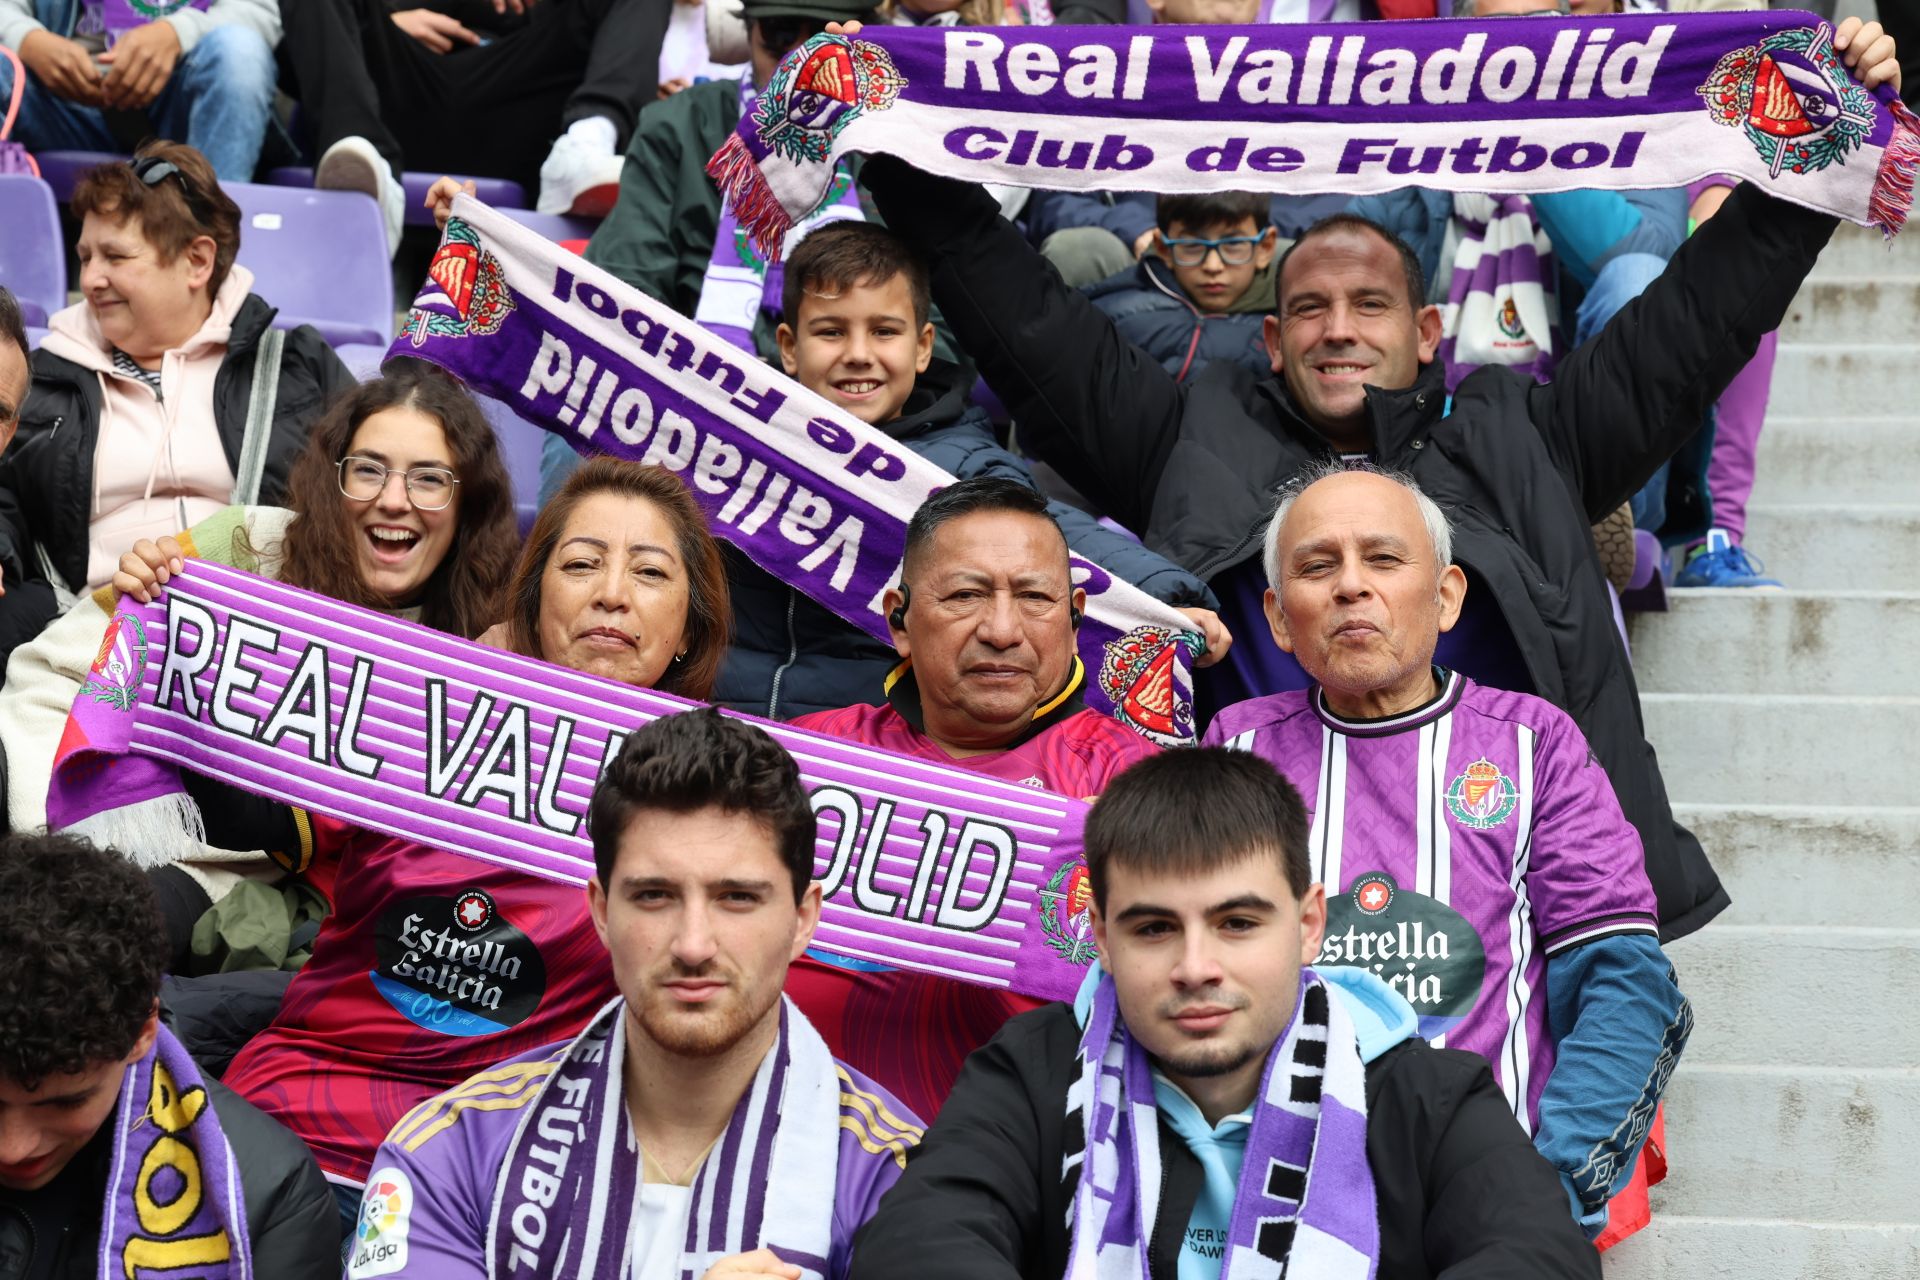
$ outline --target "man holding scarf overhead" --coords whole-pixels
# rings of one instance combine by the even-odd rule
[[[1589,343],[1568,354],[1547,386],[1497,367],[1480,370],[1447,394],[1440,362],[1441,314],[1425,302],[1420,262],[1406,246],[1366,220],[1336,216],[1305,232],[1281,264],[1276,313],[1265,324],[1274,378],[1218,366],[1184,387],[1126,342],[1086,300],[1065,287],[977,189],[919,171],[891,154],[871,156],[861,174],[882,216],[933,264],[934,300],[1020,425],[1023,444],[1153,549],[1208,581],[1234,634],[1258,634],[1263,623],[1260,536],[1276,492],[1309,463],[1350,452],[1408,472],[1457,519],[1459,560],[1471,585],[1465,617],[1443,645],[1439,661],[1486,684],[1539,695],[1568,711],[1591,743],[1643,845],[1665,939],[1697,930],[1729,903],[1696,838],[1676,823],[1639,712],[1636,687],[1588,529],[1645,484],[1685,441],[1787,307],[1838,220],[1745,183],[1652,284]],[[1269,646],[1240,644],[1201,683],[1213,707],[1306,684],[1303,674]],[[1892,41],[1875,25],[1848,18],[1832,35],[1836,75],[1875,88],[1899,80]],[[1874,200],[1899,205],[1899,166],[1891,154]],[[1910,126],[1897,121],[1894,146],[1910,148]],[[1838,184],[1841,164],[1820,175]]]
[[[667,1280],[706,1276],[736,1280],[843,1280],[854,1234],[896,1179],[921,1129],[887,1092],[833,1059],[818,1033],[780,992],[787,966],[810,942],[821,913],[821,887],[812,881],[816,824],[794,760],[759,727],[705,709],[661,717],[630,735],[594,790],[588,819],[596,866],[587,901],[621,993],[572,1041],[515,1058],[418,1107],[398,1123],[376,1156],[348,1266],[352,1280],[404,1274],[442,1280],[514,1275]]]
[[[331,1194],[313,1158],[295,1136],[201,1071],[157,1015],[165,946],[156,903],[143,873],[119,855],[69,835],[17,834],[0,839],[0,1090],[0,1278],[11,1280],[116,1280],[162,1272],[222,1280],[321,1280],[338,1275],[338,1219]]]
[[[1062,1275],[1098,1280],[1222,1280],[1289,1275],[1321,1280],[1409,1280],[1442,1274],[1484,1280],[1599,1277],[1599,1259],[1570,1219],[1553,1170],[1529,1147],[1481,1059],[1416,1039],[1413,1010],[1377,977],[1351,969],[1310,970],[1326,921],[1325,893],[1309,879],[1306,816],[1298,794],[1262,759],[1201,747],[1145,760],[1116,780],[1089,814],[1085,843],[1101,961],[1074,1005],[1055,1004],[1020,1017],[969,1061],[946,1108],[857,1245],[855,1276],[969,1280]]]

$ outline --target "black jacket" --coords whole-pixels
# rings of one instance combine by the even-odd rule
[[[969,1059],[937,1121],[909,1157],[904,1174],[856,1240],[851,1280],[913,1275],[919,1280],[990,1280],[1063,1275],[1066,1269],[1070,1196],[1062,1177],[1067,1088],[1078,1072],[1079,1027],[1070,1006],[1058,1003],[1017,1017]],[[1600,1277],[1598,1256],[1574,1222],[1557,1174],[1532,1147],[1481,1058],[1411,1040],[1389,1050],[1367,1066],[1368,1150],[1380,1216],[1379,1280],[1420,1280],[1445,1273],[1450,1280],[1553,1280],[1560,1277]],[[1182,1237],[1203,1183],[1201,1166],[1165,1120],[1159,1125],[1163,1183],[1149,1259],[1153,1280],[1175,1280]]]
[[[1745,186],[1676,253],[1667,271],[1541,386],[1507,369],[1482,368],[1459,385],[1450,410],[1438,363],[1427,365],[1411,388],[1367,391],[1375,454],[1384,465],[1409,471],[1455,522],[1455,557],[1500,607],[1537,693],[1571,713],[1608,772],[1624,811],[1640,832],[1666,940],[1695,931],[1729,902],[1695,837],[1675,823],[1652,748],[1645,740],[1636,687],[1588,528],[1630,498],[1684,443],[1768,330],[1776,327],[1837,221]],[[1025,445],[1151,547],[1208,580],[1256,556],[1275,494],[1305,463],[1332,455],[1329,444],[1298,414],[1281,379],[1218,363],[1184,386],[1124,340],[1085,298],[1065,287],[977,189],[920,173],[894,158],[874,157],[862,175],[888,224],[932,262],[934,294],[955,333],[1013,415]]]
[[[891,646],[863,632],[802,593],[777,580],[729,544],[724,546],[736,630],[711,699],[718,705],[776,719],[881,700],[884,677],[899,660]],[[972,376],[938,358],[919,377],[900,417],[879,428],[930,462],[961,479],[993,474],[1035,485],[1028,466],[996,441],[987,412],[968,401]],[[1157,598],[1179,606],[1218,607],[1203,582],[1133,540],[1104,527],[1083,511],[1055,501],[1049,508],[1075,551]]]
[[[8,594],[0,600],[0,629],[14,644],[32,638],[53,615],[34,620],[17,616],[30,599],[36,615],[51,607],[51,595],[13,592],[17,584],[42,577],[33,547],[36,541],[45,546],[67,585],[78,590],[86,579],[94,466],[102,399],[98,373],[63,358],[38,350],[31,356],[32,381],[15,440],[0,459],[0,561]],[[293,462],[305,445],[309,428],[331,397],[354,385],[354,377],[313,328],[303,325],[286,333],[273,424],[258,500],[263,504],[280,503]],[[233,319],[228,347],[215,379],[214,415],[228,463],[238,468],[258,346],[277,311],[257,295],[248,295]]]
[[[1122,337],[1154,358],[1180,381],[1192,380],[1212,362],[1233,361],[1261,376],[1271,368],[1263,337],[1263,319],[1272,306],[1273,268],[1257,273],[1252,285],[1227,313],[1203,314],[1179,286],[1171,265],[1151,253],[1120,273],[1082,288],[1087,297],[1112,320]]]
[[[305,1145],[290,1132],[211,1077],[206,1082],[209,1098],[241,1172],[254,1275],[266,1280],[334,1280],[341,1274],[340,1217],[333,1193]],[[71,1188],[63,1232],[29,1216],[6,1192],[0,1192],[0,1280],[19,1280],[45,1267],[50,1280],[97,1280],[100,1224],[112,1144],[103,1136],[83,1151],[53,1185]]]

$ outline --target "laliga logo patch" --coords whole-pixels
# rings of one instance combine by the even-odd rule
[[[147,648],[142,620],[135,616],[123,613],[114,615],[105,634],[83,690],[85,694],[122,712],[129,710],[137,700],[144,678]]]
[[[1469,765],[1463,773],[1452,780],[1445,793],[1447,807],[1458,822],[1472,829],[1485,830],[1496,827],[1508,819],[1517,805],[1518,793],[1516,785],[1491,762],[1483,758]]]
[[[374,1172],[368,1180],[356,1226],[348,1272],[354,1280],[396,1274],[406,1267],[409,1222],[414,1196],[409,1178],[400,1168],[389,1166]]]
[[[1823,22],[1817,27],[1784,31],[1723,56],[1699,92],[1716,124],[1742,129],[1775,178],[1785,169],[1800,174],[1821,170],[1862,146],[1872,127],[1873,97],[1853,79],[1831,47],[1832,29]]]
[[[1140,626],[1106,645],[1098,682],[1119,718],[1159,745],[1170,747],[1186,745],[1192,736],[1188,677],[1178,661],[1179,647],[1186,642],[1185,634],[1164,626]]]
[[[1091,963],[1097,953],[1091,930],[1090,911],[1093,893],[1085,863],[1077,860],[1060,867],[1039,893],[1041,926],[1048,945],[1066,962],[1083,967]]]
[[[430,337],[488,336],[496,333],[515,306],[498,259],[483,248],[477,235],[463,219],[450,218],[444,240],[431,262],[428,275],[457,315],[428,310],[416,302],[402,330],[417,349]],[[421,301],[438,301],[430,292]]]
[[[761,141],[775,153],[796,163],[824,163],[839,132],[865,112],[889,108],[907,83],[885,50],[870,42],[828,35],[794,67],[783,63],[755,103],[755,126]]]

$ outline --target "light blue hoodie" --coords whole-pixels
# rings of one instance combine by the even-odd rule
[[[1197,1105],[1178,1087],[1156,1070],[1154,1075],[1157,1106],[1171,1128],[1184,1140],[1202,1167],[1204,1183],[1190,1216],[1179,1261],[1179,1280],[1218,1280],[1252,1117],[1250,1109],[1223,1118],[1217,1125],[1209,1125]],[[1340,1000],[1355,1028],[1363,1062],[1371,1062],[1392,1047],[1417,1035],[1417,1016],[1405,999],[1370,972],[1356,968],[1329,966],[1314,969]],[[1075,1010],[1082,1027],[1089,1016],[1093,994],[1104,972],[1096,961],[1076,997]]]

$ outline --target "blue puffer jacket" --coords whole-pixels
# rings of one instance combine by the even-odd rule
[[[1082,289],[1095,306],[1111,318],[1121,335],[1161,364],[1181,382],[1198,374],[1209,362],[1238,361],[1257,376],[1269,375],[1272,366],[1262,336],[1262,320],[1273,308],[1273,265],[1260,272],[1229,313],[1204,315],[1180,288],[1168,263],[1151,254],[1124,271]]]
[[[884,676],[898,660],[890,645],[870,636],[761,569],[728,544],[723,544],[735,620],[734,641],[719,675],[712,702],[728,708],[781,720],[821,710],[881,701]],[[882,428],[929,461],[961,479],[991,474],[1034,483],[1027,464],[997,443],[986,411],[968,402],[972,379],[948,362],[936,360],[919,379],[901,417]],[[1049,506],[1075,551],[1161,600],[1177,606],[1219,607],[1203,581],[1076,508],[1055,501]]]

